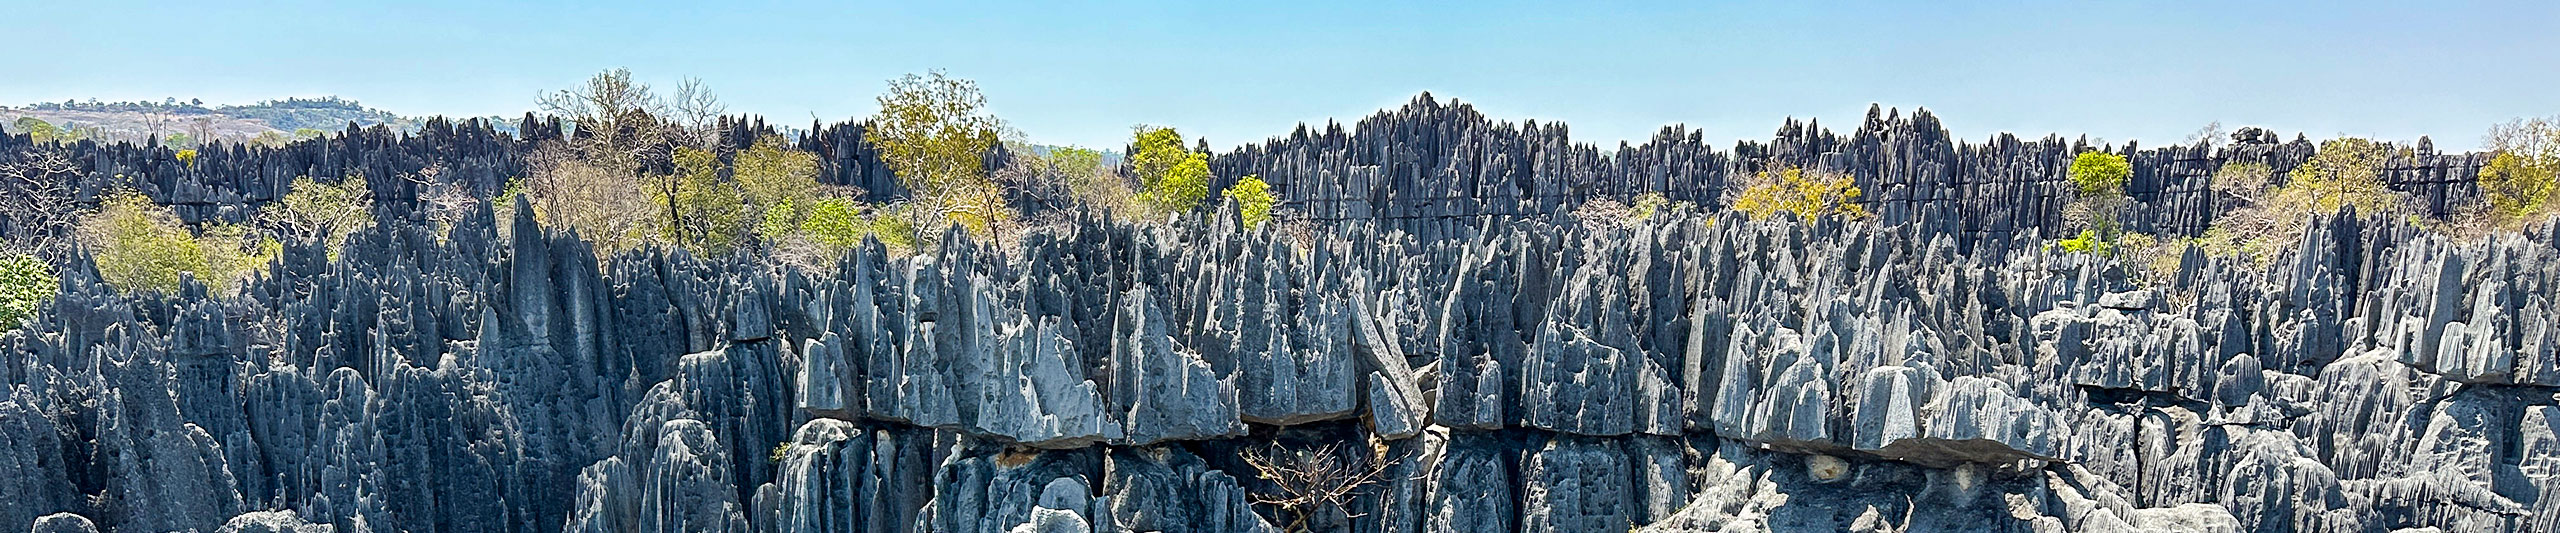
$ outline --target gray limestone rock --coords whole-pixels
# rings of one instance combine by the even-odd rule
[[[1453,436],[1440,456],[1438,464],[1433,468],[1431,510],[1425,530],[1434,533],[1455,533],[1481,531],[1514,531],[1520,522],[1519,500],[1515,492],[1522,485],[1516,481],[1507,454],[1489,439],[1469,435]],[[1458,487],[1473,487],[1467,490],[1452,490]]]
[[[337,530],[329,524],[311,524],[304,521],[300,516],[288,511],[262,511],[243,514],[229,520],[216,529],[216,533],[333,533]]]
[[[1237,391],[1231,383],[1221,379],[1196,353],[1176,348],[1144,286],[1122,296],[1126,304],[1115,319],[1112,358],[1112,399],[1114,410],[1123,414],[1126,436],[1121,442],[1140,446],[1172,440],[1206,439],[1240,434],[1245,430],[1237,410]]]
[[[36,518],[29,529],[30,533],[98,533],[95,525],[88,519],[80,515],[69,513],[57,513]]]
[[[656,454],[638,474],[637,486],[642,487],[636,530],[647,532],[746,532],[745,507],[738,501],[729,470],[729,457],[711,427],[698,421],[681,419],[665,423]]]
[[[1037,324],[1014,322],[1000,336],[999,363],[988,378],[975,413],[976,422],[970,427],[972,433],[994,436],[1041,448],[1076,448],[1127,437],[1119,422],[1108,411],[1097,385],[1086,376],[1070,340],[1072,332],[1062,331],[1060,321],[1045,318]]]
[[[1799,128],[1726,157],[1669,137],[1603,157],[1540,133],[1494,143],[1465,114],[1440,108],[1414,124],[1448,125],[1461,159],[1387,142],[1333,161],[1221,154],[1222,168],[1322,169],[1273,177],[1309,193],[1376,193],[1351,206],[1305,206],[1356,220],[1286,230],[1245,228],[1224,211],[1142,226],[1088,217],[995,247],[947,230],[923,256],[897,256],[869,241],[826,270],[647,248],[603,256],[573,234],[479,212],[439,236],[416,224],[387,224],[352,237],[336,256],[298,243],[270,270],[225,295],[190,279],[174,294],[120,294],[73,257],[56,300],[0,342],[0,521],[75,529],[72,512],[109,531],[209,531],[226,525],[366,531],[1276,531],[1675,531],[2546,531],[2560,529],[2558,319],[2546,313],[2560,288],[2560,225],[2459,243],[2395,220],[2324,217],[2264,264],[2185,253],[2174,276],[2137,277],[2143,266],[2046,247],[2055,165],[2082,147],[2040,140],[1973,149],[1930,134],[1934,121],[1877,116],[1853,138]],[[1551,183],[1708,183],[1773,162],[1848,171],[1875,186],[1877,222],[1664,211],[1636,220],[1566,213],[1583,196],[1637,191]],[[1285,441],[1378,452],[1385,470],[1315,521],[1258,501],[1275,488],[1235,452]],[[2135,214],[2126,223],[2171,233],[2224,206],[2181,193],[2233,158],[2285,167],[2313,154],[2310,143],[2135,151],[2167,214]],[[1470,206],[1406,204],[1454,186],[1540,193]],[[2436,154],[2392,164],[2453,177],[2465,161]],[[1471,220],[1467,210],[1508,207],[1530,216]],[[161,193],[228,195],[194,184]]]
[[[780,474],[774,484],[777,496],[776,515],[771,523],[759,526],[782,532],[842,532],[889,533],[906,531],[915,523],[920,509],[936,490],[927,455],[933,444],[927,431],[867,429],[840,420],[818,419],[800,426],[790,444],[780,450]]]
[[[1521,467],[1523,506],[1521,510],[1521,527],[1523,532],[1548,533],[1627,530],[1632,526],[1638,513],[1649,512],[1641,507],[1626,451],[1613,440],[1597,440],[1580,437],[1560,437],[1526,456]]]
[[[802,362],[796,385],[798,407],[812,415],[845,418],[856,416],[863,411],[863,396],[857,388],[864,380],[854,379],[858,374],[846,354],[845,340],[830,331],[823,337],[803,344]]]
[[[1114,448],[1109,452],[1102,485],[1107,488],[1104,517],[1096,519],[1101,531],[1120,533],[1160,532],[1164,533],[1221,532],[1248,533],[1276,533],[1280,531],[1253,511],[1247,493],[1227,474],[1213,470],[1197,457],[1176,447]]]
[[[1048,508],[1035,508],[1030,520],[1008,531],[1008,533],[1089,533],[1093,530],[1084,518],[1070,511]]]

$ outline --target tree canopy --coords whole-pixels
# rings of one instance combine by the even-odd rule
[[[865,136],[877,147],[901,184],[949,218],[982,233],[1001,218],[1004,207],[1000,189],[988,178],[983,157],[998,145],[1004,124],[986,109],[986,101],[975,82],[936,71],[924,76],[910,74],[891,81],[887,91],[876,98],[880,108]]]
[[[1181,135],[1173,128],[1141,127],[1136,131],[1130,166],[1141,184],[1140,200],[1158,214],[1185,212],[1197,209],[1210,192],[1210,174],[1207,164],[1207,154],[1186,149]]]
[[[1807,171],[1796,167],[1758,173],[1741,182],[1727,203],[1730,207],[1748,214],[1755,219],[1764,219],[1783,211],[1808,220],[1823,216],[1839,216],[1851,219],[1865,218],[1868,213],[1858,201],[1863,193],[1851,175],[1827,171]]]

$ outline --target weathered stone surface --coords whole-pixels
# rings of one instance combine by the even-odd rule
[[[1103,531],[1123,532],[1204,533],[1217,532],[1276,533],[1280,531],[1253,511],[1247,495],[1230,475],[1211,469],[1197,457],[1175,447],[1114,448],[1108,455],[1103,486],[1107,488],[1105,511],[1097,522],[1112,524]]]
[[[1540,533],[1626,530],[1635,524],[1636,514],[1642,512],[1630,472],[1629,455],[1615,441],[1595,440],[1579,437],[1564,437],[1550,442],[1527,456],[1522,465],[1521,482],[1523,488],[1522,531]]]
[[[71,529],[67,511],[107,531],[210,531],[232,523],[345,531],[1275,531],[1977,531],[2546,531],[2560,528],[2558,319],[2547,313],[2560,286],[2555,227],[2458,243],[2396,221],[2327,217],[2265,264],[2185,253],[2175,275],[2135,279],[2145,266],[2050,250],[2038,237],[2068,143],[2039,141],[1966,148],[1928,132],[1935,120],[1895,116],[1846,139],[1802,127],[1724,155],[1675,135],[1604,158],[1568,145],[1449,145],[1487,158],[1443,158],[1433,150],[1296,146],[1342,160],[1293,160],[1254,148],[1220,156],[1222,168],[1315,169],[1332,174],[1276,176],[1289,194],[1380,193],[1316,209],[1366,221],[1246,229],[1228,210],[1146,227],[1084,217],[991,247],[949,230],[917,257],[867,242],[826,270],[644,248],[605,258],[573,235],[480,209],[439,236],[426,224],[390,224],[355,235],[336,256],[303,244],[231,295],[190,280],[175,294],[118,294],[77,257],[66,260],[63,294],[0,345],[0,520]],[[1524,176],[1583,176],[1595,183],[1704,183],[1766,161],[1845,169],[1876,186],[1876,223],[1663,212],[1641,219],[1566,214],[1581,201],[1529,196],[1436,208],[1394,203],[1455,187],[1584,197],[1642,190],[1574,189]],[[1237,449],[1307,440],[1375,454],[1382,471],[1315,521],[1266,503],[1280,485],[1238,458]],[[2194,185],[2202,161],[2298,162],[2311,147],[2259,142],[2213,154],[2181,147],[2139,152],[2143,186]],[[2129,224],[2176,229],[2224,205],[2159,191]],[[1490,135],[1446,107],[1412,124],[1462,124],[1450,140]],[[2407,172],[2445,172],[2458,156],[2411,156]],[[219,190],[192,183],[155,191],[193,196]],[[1470,218],[1508,204],[1527,217]],[[1496,176],[1461,186],[1438,176]]]
[[[1516,492],[1523,485],[1514,478],[1506,453],[1483,437],[1463,436],[1453,438],[1442,453],[1433,478],[1433,485],[1441,489],[1433,491],[1430,516],[1425,530],[1434,533],[1452,533],[1476,531],[1513,531],[1518,526],[1520,514]],[[1446,490],[1452,487],[1476,487],[1476,490]]]
[[[262,511],[243,514],[229,520],[216,529],[216,533],[333,533],[337,530],[332,526],[325,524],[310,524],[294,513],[286,511]]]
[[[638,532],[748,532],[744,514],[745,508],[738,500],[730,477],[728,457],[711,427],[695,420],[675,420],[665,424],[657,453],[639,474],[641,488]]]
[[[67,513],[57,513],[34,519],[29,533],[97,533],[97,529],[90,520],[77,514]]]
[[[928,461],[929,433],[912,430],[865,429],[841,420],[817,419],[804,424],[781,454],[781,473],[775,484],[777,496],[776,515],[770,527],[782,532],[818,532],[823,531],[885,533],[908,531],[926,502],[935,491]]]
[[[1232,384],[1219,378],[1208,364],[1192,352],[1178,349],[1171,341],[1161,316],[1155,312],[1147,290],[1141,286],[1122,298],[1135,304],[1124,307],[1113,328],[1112,375],[1114,409],[1124,416],[1127,445],[1146,445],[1170,440],[1215,438],[1241,434],[1245,429],[1237,410],[1237,393]]]

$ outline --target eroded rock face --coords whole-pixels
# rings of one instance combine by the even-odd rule
[[[893,257],[871,242],[823,272],[647,250],[602,259],[572,236],[539,228],[521,208],[505,240],[487,211],[440,236],[395,224],[354,237],[336,260],[303,247],[236,294],[117,295],[79,264],[31,326],[0,336],[0,517],[43,531],[605,531],[1119,532],[1848,531],[2542,531],[2560,527],[2560,419],[2551,302],[2560,282],[2553,228],[2459,244],[2395,222],[2328,218],[2267,267],[2191,254],[2176,276],[2140,284],[2109,259],[2053,252],[2027,238],[1963,237],[1945,221],[1872,224],[1664,213],[1637,223],[1520,219],[1421,236],[1354,222],[1303,234],[1240,227],[1230,212],[1152,227],[1085,219],[994,250],[948,232],[923,256]],[[1249,452],[1319,449],[1341,460],[1335,472],[1306,479],[1256,466]],[[1339,498],[1294,501],[1290,490],[1350,478]]]

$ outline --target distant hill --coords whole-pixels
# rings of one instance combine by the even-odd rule
[[[134,140],[155,135],[167,142],[172,135],[182,135],[180,140],[190,144],[216,138],[231,141],[274,141],[337,132],[352,124],[361,127],[384,125],[403,130],[414,130],[425,121],[423,117],[410,117],[365,106],[355,100],[326,96],[317,98],[289,98],[244,105],[207,105],[200,100],[182,101],[172,98],[159,102],[126,102],[72,101],[39,103],[18,107],[0,106],[0,128],[17,134],[28,128],[18,123],[25,118],[40,120],[56,131],[71,132],[74,136]],[[511,119],[488,117],[500,123],[498,129],[512,133],[516,126]]]
[[[366,107],[355,101],[330,96],[314,99],[291,98],[242,106],[222,106],[214,110],[219,114],[239,118],[264,121],[272,128],[285,131],[304,129],[334,130],[342,128],[350,122],[363,126],[383,124],[405,127],[410,119],[385,111]]]

